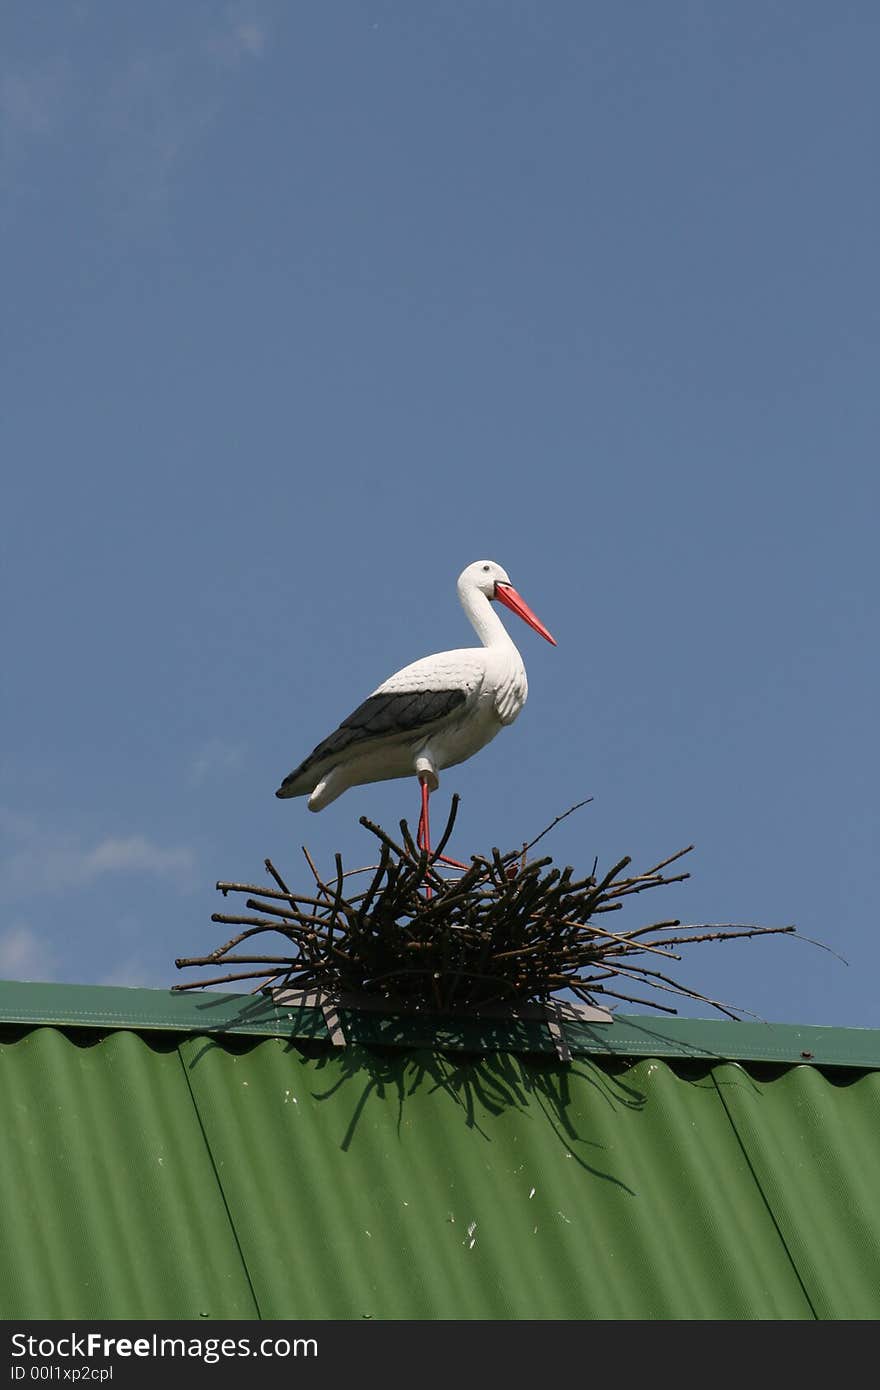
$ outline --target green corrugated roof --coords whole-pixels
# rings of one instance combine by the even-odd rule
[[[112,987],[0,981],[0,1022],[51,1023],[85,1029],[133,1028],[139,1031],[196,1032],[217,1035],[248,1035],[327,1039],[328,1032],[321,1009],[277,1005],[270,996],[225,994],[208,990],[191,993]],[[562,1029],[573,1053],[586,1055],[651,1056],[784,1062],[809,1060],[825,1067],[880,1068],[880,1030],[680,1019],[617,1015],[612,1024],[565,1023]],[[544,1024],[535,1022],[382,1015],[342,1009],[343,1027],[350,1041],[410,1048],[432,1046],[465,1051],[511,1050],[555,1053],[555,1046]]]
[[[18,984],[0,986],[0,1314],[4,1318],[874,1318],[880,1315],[880,1196],[873,1178],[880,1156],[880,1032],[620,1018],[612,1025],[566,1025],[574,1059],[561,1064],[541,1025],[470,1022],[437,1030],[430,1020],[347,1015],[348,1048],[332,1048],[319,1010],[288,1012],[255,997]]]

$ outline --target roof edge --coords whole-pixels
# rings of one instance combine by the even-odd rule
[[[329,1034],[321,1009],[277,1004],[269,995],[226,994],[207,990],[189,993],[123,987],[32,982],[0,981],[0,1024],[49,1025],[80,1029],[265,1036],[329,1041]],[[565,1022],[562,1030],[573,1055],[637,1056],[807,1064],[862,1069],[880,1069],[880,1030],[702,1019],[658,1019],[648,1015],[616,1015],[612,1024]],[[544,1024],[524,1019],[399,1016],[339,1009],[344,1033],[350,1043],[471,1051],[555,1052],[554,1044]]]

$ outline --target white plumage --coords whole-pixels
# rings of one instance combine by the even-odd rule
[[[399,670],[382,684],[284,780],[275,795],[284,798],[307,795],[310,810],[319,811],[352,786],[416,774],[422,783],[424,828],[427,837],[427,793],[437,788],[440,770],[464,761],[482,748],[506,725],[513,722],[524,705],[528,690],[526,672],[519,652],[491,603],[497,598],[555,646],[555,640],[518,595],[505,571],[493,561],[478,561],[468,566],[458,578],[458,596],[483,646],[431,654]]]

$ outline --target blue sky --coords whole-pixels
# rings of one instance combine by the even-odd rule
[[[272,794],[281,777],[385,676],[417,656],[470,641],[453,583],[474,558],[495,558],[559,640],[552,650],[513,618],[531,682],[521,719],[471,762],[444,775],[435,816],[455,789],[464,797],[454,852],[513,847],[583,796],[595,798],[546,842],[557,860],[586,867],[631,853],[642,866],[694,840],[693,880],[629,917],[798,924],[851,962],[789,940],[698,948],[680,969],[686,980],[771,1020],[877,1027],[877,555],[880,311],[877,68],[880,13],[872,3],[402,3],[70,3],[45,14],[15,0],[0,15],[0,227],[3,243],[3,757],[0,769],[0,976],[164,986],[178,978],[172,959],[216,945],[214,880],[261,877],[266,854],[301,883],[303,842],[325,866],[338,848],[352,866],[370,854],[361,813],[391,826],[418,811],[415,782],[356,789],[317,816]]]

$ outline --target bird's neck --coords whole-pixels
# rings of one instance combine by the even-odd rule
[[[508,648],[516,652],[515,644],[490,601],[478,590],[465,590],[458,594],[464,610],[483,646],[489,648]]]

